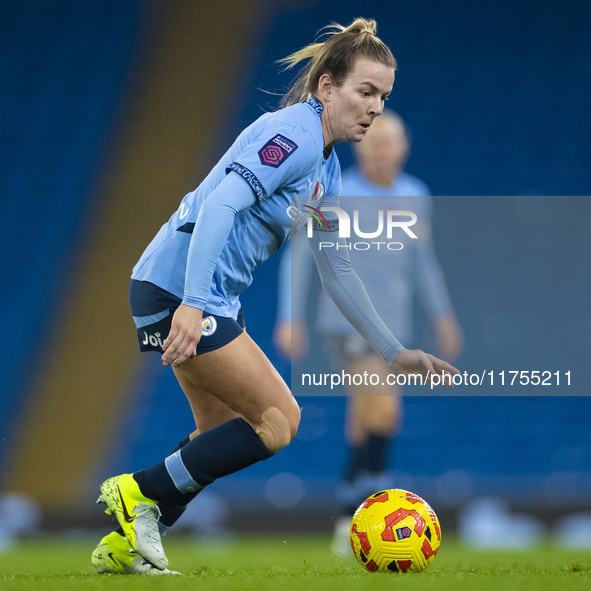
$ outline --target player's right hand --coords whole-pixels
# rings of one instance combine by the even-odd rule
[[[163,345],[163,350],[162,361],[164,366],[179,366],[187,360],[196,355],[196,348],[202,334],[202,320],[203,312],[202,310],[181,304],[174,314],[169,335]]]
[[[460,374],[459,370],[450,364],[432,355],[419,350],[404,350],[395,359],[391,367],[394,373],[406,375],[413,374],[420,374],[425,381],[424,383],[436,386],[430,380],[430,376],[436,373],[443,377],[446,374]],[[443,383],[448,387],[453,387],[453,381],[449,379],[443,379],[438,383]]]

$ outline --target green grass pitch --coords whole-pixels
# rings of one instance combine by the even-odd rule
[[[78,538],[55,537],[24,541],[8,552],[0,555],[0,589],[4,591],[101,590],[165,591],[174,590],[300,591],[417,590],[469,590],[488,591],[533,590],[538,591],[567,589],[571,591],[591,589],[591,552],[559,550],[549,545],[526,551],[476,551],[444,538],[439,555],[425,572],[417,574],[382,574],[364,572],[353,559],[338,559],[331,557],[328,551],[328,538],[316,535],[286,535],[241,537],[223,545],[199,543],[189,538],[171,536],[165,541],[171,568],[184,572],[183,576],[97,576],[88,560],[97,540],[84,537]]]

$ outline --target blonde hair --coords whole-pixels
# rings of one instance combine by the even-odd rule
[[[397,63],[391,51],[377,36],[377,23],[374,19],[357,18],[347,27],[334,23],[322,29],[314,42],[282,59],[278,63],[284,65],[286,70],[294,67],[305,60],[310,60],[302,69],[285,95],[281,99],[280,106],[284,107],[305,101],[317,90],[320,77],[326,73],[330,74],[333,84],[340,85],[352,69],[357,58],[363,56],[397,70]],[[323,41],[319,41],[323,37],[327,38]]]

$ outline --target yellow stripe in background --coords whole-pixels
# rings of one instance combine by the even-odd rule
[[[247,43],[256,43],[254,21],[260,8],[255,1],[237,0],[231,3],[182,0],[158,4],[157,24],[134,88],[129,107],[114,150],[116,157],[95,198],[100,201],[88,235],[79,248],[78,267],[67,293],[59,329],[43,347],[51,347],[52,353],[43,367],[30,367],[37,375],[30,406],[13,449],[4,489],[27,493],[39,502],[47,517],[66,510],[76,513],[88,506],[87,486],[110,446],[114,427],[120,428],[119,413],[127,408],[128,387],[141,359],[128,306],[127,293],[131,269],[159,227],[173,213],[184,194],[193,189],[225,147],[219,145],[216,130],[226,125],[228,97],[233,93],[233,81],[243,60]]]

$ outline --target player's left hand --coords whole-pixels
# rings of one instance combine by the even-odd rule
[[[432,380],[433,374],[439,374],[442,378],[438,383],[443,383],[448,387],[453,387],[453,381],[443,379],[443,375],[448,374],[460,374],[459,370],[450,364],[432,355],[419,350],[404,350],[395,359],[391,367],[394,373],[406,375],[413,374],[420,374],[426,383],[436,387]]]

